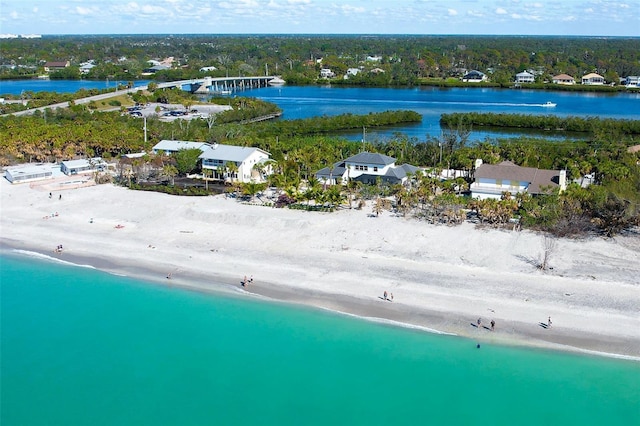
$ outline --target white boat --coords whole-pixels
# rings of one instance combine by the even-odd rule
[[[285,80],[282,79],[278,77],[276,77],[272,79],[267,83],[271,86],[280,86],[285,84],[286,83]]]
[[[542,104],[543,107],[555,107],[558,105],[555,103],[553,103],[549,101],[545,102],[547,103]]]

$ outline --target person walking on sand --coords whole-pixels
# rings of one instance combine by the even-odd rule
[[[242,285],[243,287],[248,285],[246,284],[248,283],[246,275],[245,274],[243,281],[242,280]]]
[[[552,323],[550,315],[548,318],[548,327],[551,327]]]
[[[388,296],[387,291],[384,291],[383,296],[385,301],[386,299],[387,301]]]
[[[495,322],[492,318],[490,325],[491,323],[491,330],[494,331],[495,326]]]
[[[390,301],[394,301],[393,300],[394,296],[393,298],[393,293],[390,293]]]
[[[477,328],[480,329],[481,327],[481,318],[478,318],[477,321]]]

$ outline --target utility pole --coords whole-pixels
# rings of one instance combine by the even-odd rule
[[[147,121],[146,116],[143,117],[144,127],[143,126],[144,134],[144,139],[145,145],[147,142]]]

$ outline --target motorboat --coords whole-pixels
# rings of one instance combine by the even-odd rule
[[[549,101],[545,102],[547,103],[542,104],[543,107],[555,107],[558,105],[555,103],[553,103]]]

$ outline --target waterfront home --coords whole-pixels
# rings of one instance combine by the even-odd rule
[[[13,184],[37,181],[41,180],[52,179],[58,176],[61,176],[60,167],[57,163],[29,163],[5,168],[5,178]]]
[[[49,61],[51,62],[46,62],[44,65],[44,71],[47,72],[62,70],[70,66],[70,62],[68,61]]]
[[[606,82],[605,81],[604,77],[598,74],[594,73],[590,73],[585,75],[584,75],[581,80],[583,85],[602,85]]]
[[[475,163],[474,180],[470,187],[472,198],[481,199],[500,199],[507,191],[512,197],[519,193],[527,193],[532,195],[547,194],[558,188],[563,192],[566,188],[566,170],[549,170],[518,166],[508,160],[496,165],[484,164],[480,158]]]
[[[211,176],[216,179],[236,181],[245,183],[250,182],[264,182],[272,170],[269,164],[270,154],[267,152],[258,148],[218,144],[213,144],[208,146],[199,157],[201,159],[203,172],[208,170],[211,171]]]
[[[218,69],[214,66],[208,66],[206,67],[202,67],[198,70],[201,72],[206,72],[215,71]]]
[[[526,71],[521,72],[516,74],[515,83],[534,83],[535,81],[535,76],[527,71]]]
[[[464,75],[462,78],[463,83],[464,82],[482,82],[487,81],[487,76],[483,73],[479,71],[475,70],[472,70]]]
[[[181,150],[190,149],[199,149],[202,151],[209,149],[210,145],[205,142],[199,142],[176,140],[162,140],[151,149],[154,154],[163,153],[169,155],[176,153]]]
[[[331,69],[327,68],[322,68],[320,72],[320,78],[331,78],[335,77],[335,74]]]
[[[60,169],[64,174],[69,175],[83,174],[88,173],[92,173],[96,171],[104,171],[108,165],[100,157],[96,157],[89,159],[82,159],[63,161],[60,165]]]
[[[555,84],[573,85],[575,84],[575,80],[572,76],[565,74],[560,74],[553,77],[552,78],[552,82]]]
[[[348,68],[346,74],[345,73],[344,79],[348,79],[350,76],[354,76],[358,75],[361,71],[361,69],[359,68]]]
[[[624,83],[623,84],[628,88],[640,88],[640,77],[638,76],[629,76],[624,79]]]
[[[332,185],[337,183],[339,178],[344,185],[350,180],[354,180],[367,184],[375,184],[379,178],[383,183],[396,184],[401,184],[407,181],[409,174],[414,174],[420,169],[415,166],[407,164],[396,166],[394,158],[379,153],[361,152],[344,160],[337,162],[332,166],[321,169],[316,174],[316,178],[323,184]]]

